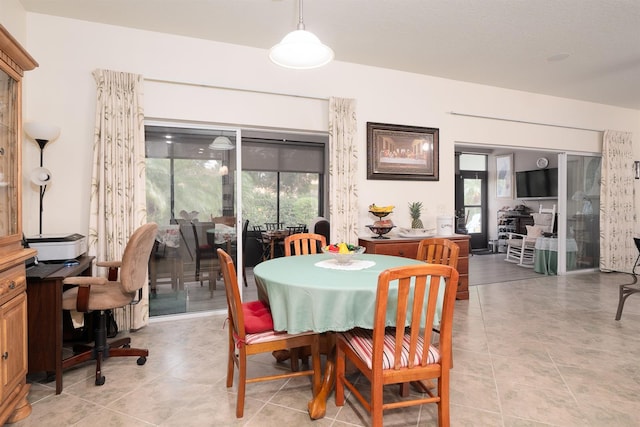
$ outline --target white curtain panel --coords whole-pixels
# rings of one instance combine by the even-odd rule
[[[329,201],[329,218],[331,226],[331,235],[334,242],[344,242],[357,244],[358,236],[358,211],[357,166],[358,161],[357,144],[357,127],[355,107],[355,100],[331,97],[329,101]]]
[[[126,245],[133,231],[146,222],[145,169],[143,91],[143,76],[134,74],[105,70],[94,70],[93,75],[97,85],[97,98],[91,187],[88,253],[100,261],[121,260]],[[115,317],[120,330],[138,329],[148,324],[149,305],[148,300],[148,286],[143,286],[143,300],[139,304],[114,311]],[[106,275],[106,271],[98,271],[98,274]]]
[[[605,130],[603,140],[603,151],[601,179],[600,228],[600,269],[604,271],[620,271],[631,272],[637,253],[633,240],[633,233],[635,220],[633,162],[632,149],[632,135],[628,132]]]

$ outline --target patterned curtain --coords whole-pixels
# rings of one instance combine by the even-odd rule
[[[606,130],[604,134],[603,145],[600,215],[600,269],[606,271],[631,271],[637,252],[633,240],[633,231],[635,220],[633,163],[631,133],[618,131]]]
[[[331,97],[329,101],[329,180],[330,184],[329,195],[329,216],[331,227],[330,235],[335,242],[346,242],[357,244],[358,234],[358,214],[357,165],[358,160],[356,136],[357,132],[355,106],[355,100]]]
[[[97,85],[97,99],[90,204],[90,213],[88,247],[88,253],[100,261],[120,260],[129,238],[135,229],[146,223],[144,126],[143,97],[143,79],[141,75],[105,70],[94,70],[93,75]],[[148,324],[148,286],[143,286],[143,300],[139,304],[114,311],[120,330],[137,329]],[[106,275],[106,271],[98,272]]]

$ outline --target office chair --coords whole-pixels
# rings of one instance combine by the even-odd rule
[[[619,285],[619,300],[615,320],[620,320],[626,299],[631,295],[640,291],[637,287],[633,287],[633,285],[636,285],[638,281],[638,276],[636,272],[636,268],[640,263],[640,238],[633,238],[635,245],[639,252],[639,253],[634,263],[631,274],[633,281],[630,283]]]
[[[131,339],[127,337],[107,343],[107,311],[139,302],[143,287],[147,284],[147,270],[149,260],[156,236],[158,226],[154,223],[148,223],[135,230],[128,241],[121,261],[99,262],[95,265],[109,268],[109,277],[92,277],[88,276],[68,277],[62,282],[66,285],[76,286],[64,292],[62,296],[62,306],[64,310],[76,310],[83,313],[98,312],[98,320],[95,332],[95,346],[74,346],[74,355],[62,361],[62,368],[65,369],[92,359],[96,360],[95,385],[102,385],[106,382],[101,370],[102,361],[110,357],[138,356],[137,365],[144,365],[149,353],[147,349],[130,348]]]

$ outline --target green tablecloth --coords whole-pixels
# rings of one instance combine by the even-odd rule
[[[534,259],[534,271],[548,275],[557,275],[558,239],[556,238],[549,238],[541,237],[536,239]],[[577,250],[577,244],[575,239],[567,239],[566,250],[566,271],[574,270],[576,266]]]
[[[275,330],[297,333],[312,330],[316,332],[339,331],[346,331],[355,327],[372,328],[373,323],[378,275],[384,270],[396,266],[420,264],[422,262],[413,259],[391,256],[364,254],[357,256],[357,260],[374,262],[375,264],[367,268],[351,271],[331,269],[317,266],[318,262],[331,259],[331,255],[323,254],[276,258],[259,264],[253,269],[260,297],[270,304]],[[394,313],[388,313],[388,324],[393,325]],[[437,313],[437,324],[441,313]],[[441,292],[440,301],[444,297]]]

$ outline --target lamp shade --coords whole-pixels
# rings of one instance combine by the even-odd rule
[[[32,139],[38,141],[40,140],[48,142],[54,140],[59,136],[60,132],[60,128],[56,126],[41,123],[33,122],[28,122],[23,125],[23,128],[26,134]]]
[[[50,171],[46,168],[42,167],[38,167],[33,170],[30,174],[30,179],[33,184],[40,186],[45,186],[51,183],[52,175]]]
[[[287,34],[280,43],[271,48],[269,55],[270,60],[280,66],[295,69],[310,69],[323,66],[332,61],[334,57],[334,53],[332,49],[321,42],[317,36],[310,32],[302,29],[298,29]]]
[[[209,149],[216,150],[230,150],[235,148],[235,147],[229,138],[224,136],[219,136],[214,139],[214,141],[209,145]]]

